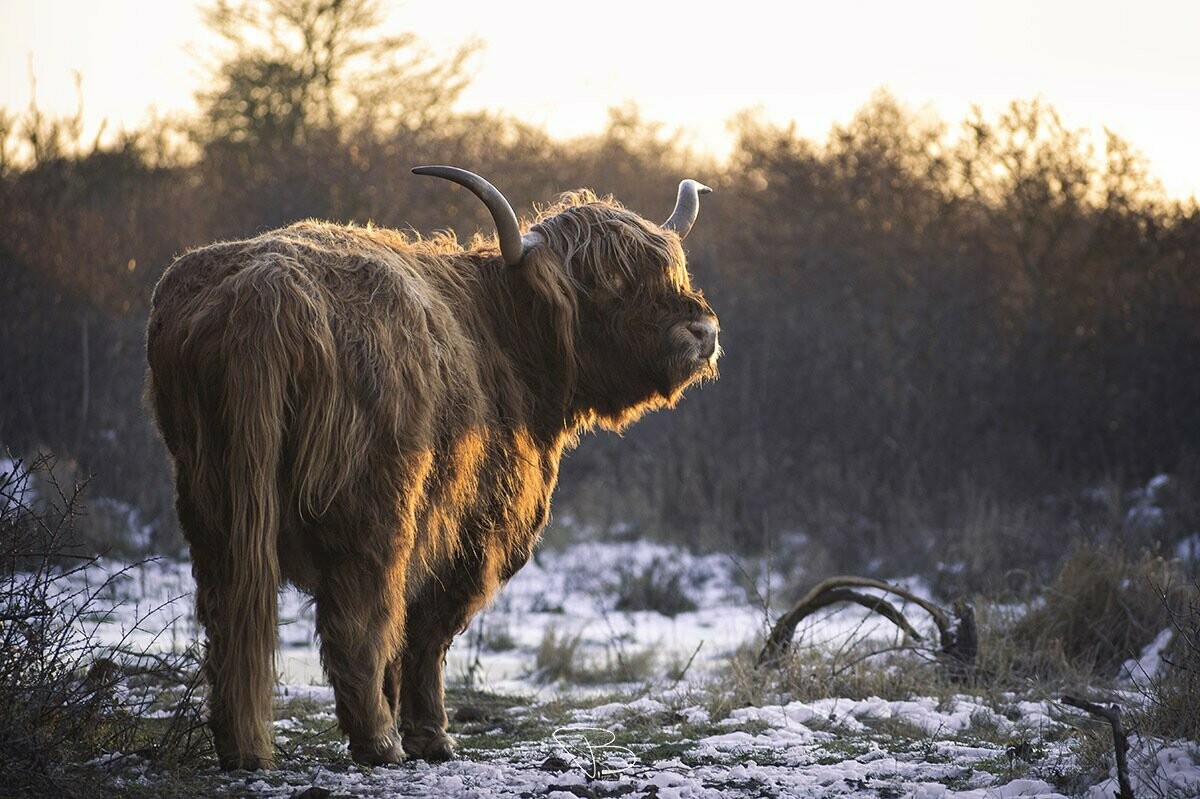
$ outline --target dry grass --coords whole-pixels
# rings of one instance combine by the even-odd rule
[[[614,639],[607,644],[602,655],[585,652],[582,633],[570,634],[552,626],[547,628],[535,654],[535,675],[539,681],[549,683],[560,681],[582,685],[595,685],[615,683],[645,682],[657,673],[658,655],[651,649],[631,649],[621,641]]]
[[[1164,670],[1142,689],[1146,704],[1140,719],[1142,727],[1163,738],[1170,740],[1181,738],[1200,742],[1200,583],[1193,583],[1186,588],[1187,602],[1185,609],[1172,612],[1171,623],[1174,633],[1163,664]]]
[[[1175,565],[1150,553],[1131,555],[1112,547],[1079,545],[1069,556],[1055,580],[1045,588],[1042,603],[1017,620],[1011,630],[1012,644],[1021,654],[1014,659],[1014,665],[1023,675],[1053,680],[1085,673],[1106,680],[1114,679],[1122,662],[1137,656],[1159,633],[1171,624],[1172,614],[1185,606]]]
[[[907,640],[899,634],[886,638],[861,636],[837,647],[804,644],[801,632],[789,656],[762,667],[755,666],[762,641],[753,641],[743,646],[731,661],[729,678],[719,689],[718,707],[709,709],[716,712],[743,706],[817,700],[831,697],[903,699],[917,695],[947,698],[964,690],[964,684],[952,678],[940,662],[935,651],[924,644]]]
[[[836,648],[796,643],[791,656],[773,668],[755,668],[756,643],[748,644],[732,662],[729,689],[720,701],[731,707],[795,700],[808,701],[834,696],[900,698],[917,695],[939,697],[968,692],[1002,705],[1006,693],[1051,699],[1064,690],[1105,691],[1119,687],[1118,672],[1125,661],[1137,657],[1167,627],[1176,631],[1162,670],[1144,686],[1145,708],[1138,711],[1144,729],[1167,738],[1200,739],[1200,722],[1194,708],[1200,707],[1200,588],[1181,579],[1179,565],[1147,552],[1132,555],[1111,547],[1079,545],[1065,561],[1060,572],[1036,597],[1002,603],[978,597],[973,601],[980,640],[975,672],[965,681],[946,671],[931,651],[897,637],[887,640],[858,639]]]

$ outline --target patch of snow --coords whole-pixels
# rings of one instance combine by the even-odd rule
[[[1176,544],[1174,551],[1175,557],[1187,563],[1200,563],[1200,530],[1183,539]]]
[[[677,741],[688,756],[635,765],[628,770],[590,783],[578,768],[561,774],[542,770],[541,764],[561,748],[547,731],[546,741],[525,741],[502,753],[488,750],[487,761],[411,762],[398,767],[332,772],[322,768],[282,769],[268,779],[231,777],[230,793],[287,798],[311,785],[354,796],[437,795],[452,798],[579,795],[570,789],[586,786],[598,794],[715,799],[742,797],[910,796],[955,799],[1060,795],[1052,785],[1031,775],[1011,779],[988,772],[1004,754],[1003,746],[980,743],[969,731],[979,723],[1013,738],[1037,731],[1059,763],[1069,757],[1054,703],[1008,696],[1003,716],[979,698],[963,695],[941,700],[919,697],[903,700],[828,698],[736,709],[705,738]],[[464,634],[451,649],[447,674],[465,673],[465,664],[481,663],[478,686],[530,697],[528,706],[508,710],[508,717],[540,718],[538,703],[559,699],[559,688],[534,685],[521,675],[531,670],[537,646],[549,627],[581,637],[581,647],[594,653],[620,646],[636,652],[650,648],[680,664],[697,653],[684,681],[641,686],[630,702],[611,702],[573,713],[570,726],[585,725],[613,732],[616,745],[641,753],[637,720],[662,717],[667,726],[655,736],[681,735],[679,719],[695,724],[710,723],[709,711],[697,703],[697,685],[718,678],[735,648],[760,642],[764,618],[738,583],[736,565],[724,558],[698,558],[681,550],[637,542],[580,545],[561,552],[545,552],[517,574],[482,620],[510,633],[515,647],[492,653]],[[192,612],[193,577],[187,564],[156,560],[132,566],[103,560],[92,569],[70,578],[73,586],[99,593],[113,611],[88,621],[108,643],[132,641],[165,651],[180,651],[203,638]],[[333,724],[333,696],[320,671],[310,602],[300,592],[284,591],[280,598],[280,699],[304,699],[325,708],[323,717]],[[652,611],[620,612],[613,610],[613,585],[602,578],[618,563],[647,564],[665,556],[694,582],[685,586],[701,609],[668,617]],[[1195,745],[1139,742],[1130,756],[1139,768],[1135,789],[1156,785],[1182,795],[1200,795],[1200,756]],[[856,605],[813,616],[798,632],[799,639],[836,646],[867,636],[897,636],[895,628]],[[889,720],[902,722],[923,735],[921,746],[893,752],[879,732]],[[1137,663],[1148,675],[1165,641],[1156,640]],[[1111,796],[1116,786],[1110,780],[1089,789],[1089,797]],[[275,726],[282,737],[294,732],[297,721],[284,718]],[[926,583],[909,578],[907,587],[927,597]],[[853,737],[855,755],[847,754],[846,737]],[[469,748],[470,734],[455,732]],[[612,685],[586,689],[611,693]]]
[[[1165,519],[1165,512],[1157,506],[1139,504],[1131,507],[1127,513],[1125,521],[1128,526],[1138,530],[1152,530],[1162,525]]]
[[[1103,485],[1084,489],[1080,494],[1083,499],[1100,505],[1109,506],[1118,502],[1119,498],[1119,493],[1111,486]]]
[[[1174,636],[1174,628],[1166,628],[1159,633],[1154,640],[1144,648],[1138,658],[1126,660],[1121,668],[1120,679],[1131,683],[1136,686],[1145,687],[1159,674],[1163,661],[1163,657]]]
[[[968,697],[957,697],[949,710],[938,710],[938,701],[932,698],[919,698],[911,700],[886,700],[875,697],[862,700],[826,699],[809,703],[796,701],[784,706],[747,707],[733,711],[723,724],[733,726],[752,720],[779,726],[785,724],[804,724],[820,722],[840,727],[849,732],[861,732],[867,728],[867,722],[886,720],[902,721],[930,735],[964,731],[984,717],[1001,729],[1010,727],[1011,723],[994,713],[978,701]]]
[[[1165,498],[1164,494],[1171,483],[1170,475],[1160,474],[1150,480],[1144,488],[1133,491],[1129,496],[1132,504],[1127,513],[1125,521],[1127,527],[1137,531],[1151,531],[1161,526],[1165,520],[1165,511],[1158,505]]]
[[[1155,501],[1159,499],[1161,494],[1171,483],[1171,479],[1169,475],[1164,473],[1155,476],[1146,484],[1145,493],[1150,499]]]
[[[652,716],[668,712],[666,705],[647,696],[644,696],[631,702],[623,703],[611,703],[598,706],[580,712],[596,720],[606,720],[630,716]]]
[[[750,722],[765,724],[778,728],[797,727],[808,729],[805,725],[815,722],[823,724],[833,723],[838,724],[852,717],[846,716],[839,718],[822,706],[823,702],[810,703],[795,701],[784,706],[778,705],[753,706],[736,709],[731,712],[728,718],[721,722],[721,726],[743,726]],[[854,722],[854,731],[860,731],[865,728]]]
[[[1166,742],[1155,739],[1147,739],[1135,734],[1129,736],[1130,750],[1128,755],[1129,775],[1132,791],[1135,796],[1170,796],[1193,797],[1200,796],[1200,742]],[[1085,799],[1108,799],[1118,793],[1119,784],[1114,763],[1108,778],[1090,787],[1084,794]]]
[[[1038,730],[1050,728],[1059,724],[1051,714],[1052,703],[1045,701],[1019,701],[1013,706],[1019,720],[1013,723],[1018,729],[1027,730]]]
[[[731,654],[748,643],[756,646],[769,621],[762,609],[753,605],[739,583],[739,567],[729,558],[715,555],[695,556],[679,548],[645,542],[592,543],[557,552],[543,552],[515,575],[496,600],[450,648],[447,665],[448,679],[471,677],[477,686],[514,693],[535,693],[541,688],[529,680],[536,650],[549,629],[580,638],[578,657],[602,663],[619,653],[655,652],[657,668],[681,667],[690,660],[688,679],[711,675],[725,667]],[[162,559],[133,565],[107,559],[71,578],[73,587],[96,592],[112,609],[91,621],[100,640],[158,651],[182,651],[203,640],[203,630],[194,615],[194,583],[189,564]],[[657,560],[669,560],[687,579],[680,583],[698,605],[698,610],[668,617],[653,611],[620,612],[613,609],[615,588],[610,579],[618,564],[648,566]],[[284,683],[314,684],[325,682],[320,662],[311,599],[291,587],[280,593],[278,670]],[[821,613],[799,626],[796,639],[807,644],[836,646],[849,639],[869,637],[896,640],[899,633],[889,622],[856,605]],[[496,653],[480,646],[477,629],[506,631],[514,647]],[[919,594],[929,595],[926,583],[911,577],[903,582]]]

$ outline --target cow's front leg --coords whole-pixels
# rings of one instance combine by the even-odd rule
[[[327,570],[317,597],[317,631],[320,637],[322,661],[334,690],[336,714],[341,728],[348,735],[351,755],[355,761],[368,765],[395,764],[405,759],[398,739],[392,708],[384,694],[386,668],[400,652],[405,607],[402,591],[394,591],[395,583],[384,576],[370,574],[360,562],[348,567],[335,567]]]
[[[433,761],[449,760],[455,756],[454,741],[446,731],[448,721],[444,703],[444,663],[446,653],[458,627],[447,623],[443,619],[422,615],[422,611],[436,608],[421,603],[414,606],[405,647],[397,665],[400,679],[400,729],[403,734],[403,749],[410,756]]]
[[[409,607],[404,648],[400,659],[400,728],[403,733],[403,748],[408,755],[429,760],[447,760],[454,758],[454,741],[446,731],[448,721],[444,701],[444,666],[446,653],[454,637],[462,630],[495,590],[496,582],[490,571],[490,560],[477,549],[474,557],[464,556],[436,579],[432,579]]]

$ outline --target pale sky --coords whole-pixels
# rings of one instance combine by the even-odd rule
[[[410,0],[394,4],[389,25],[418,33],[432,48],[447,50],[471,36],[486,41],[475,61],[475,77],[460,106],[505,109],[564,137],[601,129],[609,107],[634,100],[646,118],[684,129],[695,146],[721,154],[730,144],[725,122],[740,110],[759,107],[773,122],[795,121],[801,134],[822,142],[833,124],[847,121],[878,87],[885,87],[907,106],[930,109],[955,126],[976,103],[992,117],[1011,100],[1043,96],[1072,128],[1091,128],[1100,147],[1105,125],[1126,139],[1149,159],[1152,172],[1175,197],[1200,196],[1200,6],[1195,0],[988,0],[846,0],[812,3],[801,0],[735,0],[718,4],[617,0],[587,3],[568,0]],[[100,119],[136,128],[151,106],[162,112],[190,109],[205,72],[193,53],[206,51],[211,41],[191,0],[0,0],[0,106],[21,110],[30,102],[28,63],[31,53],[41,107],[65,113],[76,106],[72,70],[83,73],[86,116],[93,132]]]

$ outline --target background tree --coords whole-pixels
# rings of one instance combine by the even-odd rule
[[[1119,530],[1165,550],[1167,532],[1200,527],[1200,501],[1179,525],[1126,529],[1119,490],[1107,504],[1092,500],[1096,484],[1131,486],[1164,470],[1200,481],[1200,218],[1197,205],[1166,198],[1133,148],[1113,135],[1098,144],[1066,125],[1044,101],[1018,102],[993,117],[976,112],[956,128],[880,92],[821,142],[746,114],[734,121],[737,143],[724,164],[700,157],[629,105],[614,110],[604,131],[565,142],[504,113],[455,111],[471,44],[444,59],[429,58],[412,36],[380,33],[381,6],[367,0],[217,2],[207,13],[223,41],[199,115],[183,128],[196,146],[187,154],[172,144],[181,133],[166,122],[108,143],[84,142],[70,119],[0,112],[0,395],[0,442],[19,455],[48,449],[81,473],[96,473],[92,490],[141,513],[157,532],[159,550],[178,545],[166,460],[141,405],[145,314],[155,281],[172,258],[189,247],[249,235],[306,217],[491,236],[492,223],[481,203],[409,175],[414,163],[445,162],[469,165],[501,187],[521,214],[560,191],[587,185],[649,215],[668,212],[679,178],[693,174],[716,188],[688,242],[689,266],[722,320],[723,377],[669,413],[643,420],[620,443],[599,435],[565,461],[556,518],[576,520],[571,529],[669,538],[702,548],[773,549],[782,568],[889,572],[952,564],[944,579],[975,587],[1014,568],[1049,569],[1062,552],[1063,531]]]
[[[214,89],[199,95],[206,125],[199,132],[204,141],[273,146],[302,144],[315,131],[375,129],[399,126],[415,127],[446,115],[467,83],[466,61],[479,45],[467,42],[442,61],[433,59],[412,32],[386,36],[378,30],[385,17],[379,0],[219,0],[203,10],[204,23],[226,43],[213,75]]]

